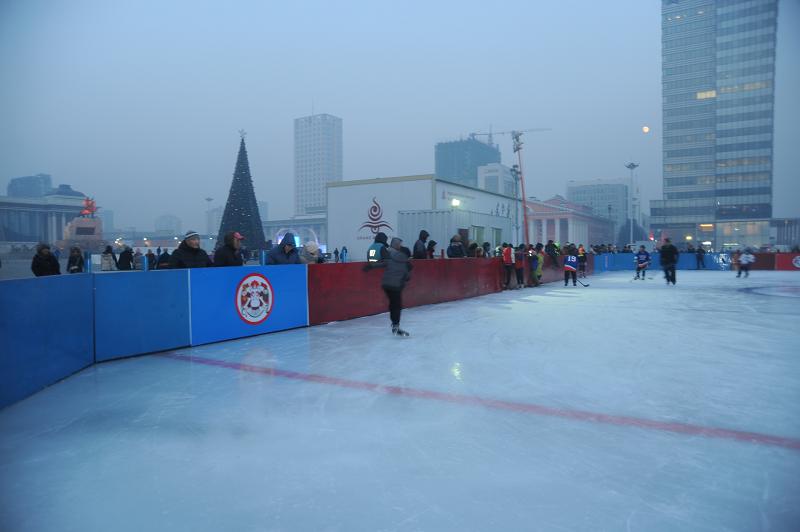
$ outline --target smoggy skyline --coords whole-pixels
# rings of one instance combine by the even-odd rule
[[[661,2],[629,0],[609,3],[570,1],[544,5],[530,2],[343,3],[305,2],[289,5],[254,2],[177,2],[11,1],[0,3],[0,69],[6,82],[0,88],[0,187],[13,177],[42,173],[96,198],[99,205],[115,212],[116,226],[150,230],[159,214],[175,214],[186,228],[205,230],[206,197],[214,198],[214,206],[225,205],[236,158],[240,129],[246,130],[250,165],[258,200],[268,202],[271,219],[293,215],[293,118],[324,112],[343,118],[345,180],[434,172],[434,143],[468,136],[469,132],[550,127],[552,131],[526,134],[524,158],[528,193],[544,199],[564,192],[568,180],[627,177],[626,162],[639,162],[637,176],[645,201],[661,197]],[[800,75],[798,69],[800,1],[784,0],[779,4],[775,127],[774,216],[800,216],[800,155],[795,147],[800,127]],[[496,136],[505,164],[513,164],[510,137]]]

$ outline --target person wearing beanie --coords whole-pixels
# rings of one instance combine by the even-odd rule
[[[218,267],[243,266],[243,259],[241,249],[241,241],[245,238],[238,232],[229,232],[224,235],[224,244],[214,253],[214,266]]]
[[[60,275],[60,266],[59,262],[51,251],[49,244],[41,243],[37,246],[36,253],[32,260],[31,269],[36,277],[54,275]]]
[[[324,263],[325,259],[321,255],[319,247],[317,243],[312,241],[313,242],[307,242],[303,247],[300,253],[300,259],[301,263],[305,264],[309,264]]]
[[[194,231],[188,231],[178,248],[174,251],[170,257],[170,268],[175,269],[209,267],[214,265],[205,250],[200,247],[200,241],[199,234]]]
[[[465,248],[463,244],[461,236],[457,234],[450,239],[450,244],[447,249],[447,254],[448,258],[463,258],[467,257]]]
[[[430,234],[424,229],[419,232],[419,239],[415,243],[413,249],[413,259],[427,259],[428,255],[426,247],[427,240]]]

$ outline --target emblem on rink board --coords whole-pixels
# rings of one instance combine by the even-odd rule
[[[800,269],[800,255],[793,257],[792,263],[794,267]]]
[[[237,287],[236,292],[235,305],[240,318],[247,323],[253,325],[257,325],[265,321],[271,313],[274,303],[274,292],[270,283],[266,277],[260,274],[253,273],[248,275],[241,280]]]

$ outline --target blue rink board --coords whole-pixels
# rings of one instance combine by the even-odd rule
[[[149,272],[114,272],[95,274],[95,356],[97,362],[188,346],[190,330],[189,315],[188,270],[157,270]]]
[[[191,337],[191,345],[198,345],[289,329],[308,325],[307,269],[305,265],[287,265],[283,266],[257,266],[251,267],[198,269],[190,271]],[[271,311],[261,323],[251,324],[241,317],[238,309],[237,292],[240,283],[246,278],[255,274],[264,276],[272,287],[273,294]]]
[[[92,275],[78,274],[2,281],[0,287],[0,408],[10,405],[88,366],[93,363],[92,298]]]

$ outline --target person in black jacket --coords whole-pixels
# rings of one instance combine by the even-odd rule
[[[668,237],[660,249],[660,263],[664,272],[667,285],[671,284],[676,285],[676,267],[679,255],[678,249],[672,244],[670,239]]]
[[[297,251],[293,233],[286,233],[278,246],[273,248],[267,255],[267,265],[301,264],[301,263],[298,251]]]
[[[118,270],[123,271],[128,271],[133,269],[134,256],[132,250],[129,246],[125,246],[124,250],[120,254],[117,261],[117,266]]]
[[[457,234],[451,238],[450,244],[447,250],[447,254],[448,258],[466,258],[466,251],[462,242],[461,236]]]
[[[239,266],[243,266],[243,260],[241,252],[241,242],[244,238],[239,232],[229,232],[224,235],[224,245],[219,248],[215,253],[214,258],[214,266],[218,267]]]
[[[37,251],[32,260],[31,269],[35,276],[39,277],[41,276],[60,275],[60,265],[58,261],[52,253],[49,245],[41,242],[37,247]]]
[[[696,250],[695,256],[696,258],[696,269],[705,269],[704,257],[706,252],[702,245],[703,244],[699,244]]]
[[[429,236],[429,233],[424,229],[419,232],[419,238],[414,245],[413,250],[413,259],[427,259],[428,255],[426,247],[426,243]]]
[[[69,274],[78,273],[82,273],[84,270],[84,259],[81,252],[80,247],[75,246],[70,249],[70,253],[67,266],[67,270]]]
[[[194,231],[188,231],[185,235],[184,239],[176,250],[172,254],[170,258],[170,268],[175,269],[209,267],[213,265],[206,251],[201,248],[199,234]]]
[[[409,260],[410,250],[402,246],[402,239],[394,237],[386,251],[385,258],[375,262],[369,262],[362,268],[366,271],[375,268],[385,268],[381,285],[389,301],[389,310],[393,336],[408,337],[409,333],[399,328],[402,306],[402,292],[406,284],[410,279],[410,272],[413,266]]]

